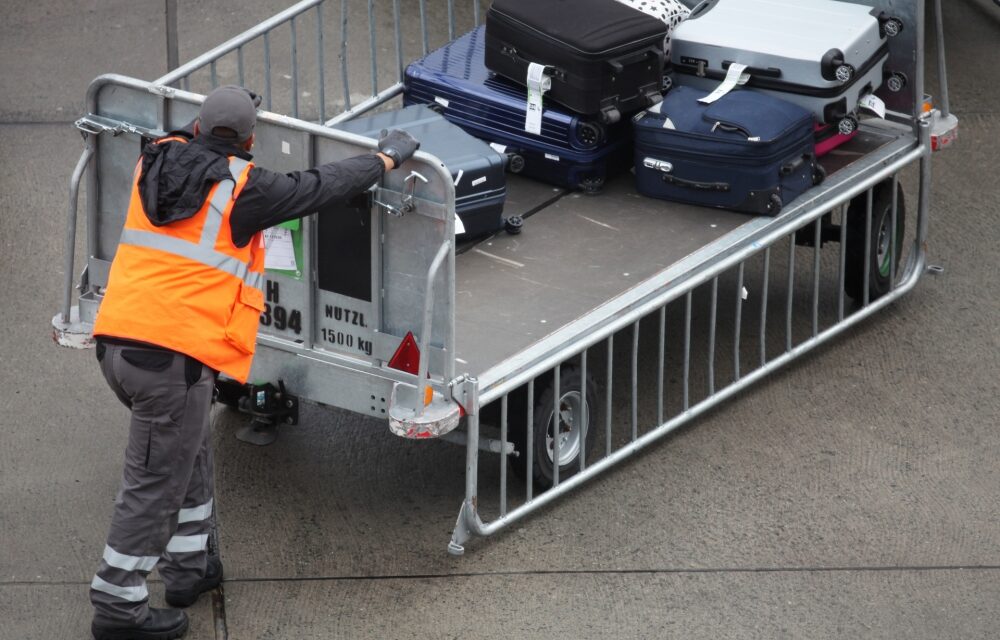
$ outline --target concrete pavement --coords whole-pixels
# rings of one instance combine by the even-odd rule
[[[312,407],[268,449],[249,448],[231,437],[239,420],[220,412],[216,432],[221,543],[226,564],[225,623],[230,638],[663,638],[991,638],[1000,631],[1000,466],[1000,388],[1000,270],[996,256],[998,102],[1000,90],[982,71],[1000,36],[1000,11],[987,2],[963,0],[947,4],[952,107],[962,120],[960,146],[935,157],[931,260],[947,268],[888,310],[548,510],[491,539],[474,541],[460,560],[443,553],[463,491],[464,450],[456,447],[399,441],[378,421]],[[120,468],[126,417],[100,377],[92,353],[58,349],[50,341],[48,323],[60,303],[66,186],[81,145],[69,122],[80,113],[86,84],[98,73],[116,71],[151,78],[163,72],[161,2],[19,2],[0,30],[0,396],[0,639],[87,638],[90,611],[85,592],[103,544]],[[283,2],[182,3],[182,60],[276,12]],[[210,601],[193,607],[190,639],[218,638]]]

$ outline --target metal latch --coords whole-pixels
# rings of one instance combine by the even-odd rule
[[[75,122],[76,127],[85,134],[99,135],[107,132],[114,136],[124,134],[135,134],[150,138],[160,138],[166,135],[164,131],[140,126],[92,114],[88,114]]]
[[[643,165],[644,167],[665,173],[668,173],[672,171],[673,167],[670,162],[649,157],[643,159]]]
[[[387,213],[396,217],[401,217],[406,213],[412,212],[415,208],[414,201],[415,188],[417,179],[425,183],[429,182],[426,177],[415,171],[412,171],[404,180],[404,192],[401,197],[399,207],[395,206],[377,199],[373,199],[374,203],[385,209]]]

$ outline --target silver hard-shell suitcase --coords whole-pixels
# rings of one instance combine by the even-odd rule
[[[869,6],[835,0],[707,0],[694,8],[690,16],[673,31],[671,55],[677,83],[707,90],[717,87],[725,78],[731,63],[746,64],[750,75],[747,87],[770,93],[811,110],[819,122],[839,125],[841,133],[850,134],[857,126],[857,109],[860,99],[885,84],[890,90],[897,91],[905,86],[906,78],[885,68],[889,51],[887,39],[904,29],[901,21]]]

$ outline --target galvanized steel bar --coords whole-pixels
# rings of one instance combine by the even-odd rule
[[[357,116],[381,105],[395,97],[403,92],[404,85],[400,82],[384,90],[378,94],[359,103],[351,109],[343,112],[325,122],[324,125],[328,127],[351,119]]]
[[[587,382],[588,370],[587,351],[586,349],[581,352],[580,359],[581,377],[582,409],[581,416],[582,420],[581,425],[581,445],[579,457],[580,471],[586,470],[586,463],[587,438],[589,427],[589,416],[594,407],[590,406],[588,397],[589,386]]]
[[[210,62],[210,77],[211,85],[213,89],[218,86],[217,75],[217,65],[215,61]]]
[[[422,55],[427,55],[429,50],[429,46],[426,10],[426,0],[420,0],[419,5],[420,22],[422,37]]]
[[[245,71],[244,54],[244,50],[243,46],[239,46],[237,50],[238,83],[241,86],[245,86]]]
[[[791,351],[793,343],[793,331],[792,327],[793,307],[794,291],[795,245],[795,231],[789,236],[789,253],[788,264],[787,287],[786,322],[786,351]]]
[[[614,336],[612,334],[607,337],[606,390],[605,404],[606,408],[605,415],[606,413],[606,455],[611,455],[612,447],[612,404],[613,370],[613,342]]]
[[[839,261],[838,284],[838,321],[843,320],[845,309],[845,292],[846,254],[847,232],[848,219],[847,212],[847,204],[841,206],[840,215],[839,242]]]
[[[344,99],[344,106],[346,110],[351,109],[351,101],[350,96],[347,49],[348,31],[348,23],[347,0],[341,0],[341,40],[340,55],[341,71]]]
[[[665,355],[666,347],[665,343],[666,335],[666,307],[664,306],[659,309],[659,343],[657,374],[657,420],[660,425],[664,420],[664,389],[665,367]]]
[[[395,39],[397,59],[397,79],[401,82],[404,76],[404,59],[402,39],[400,27],[400,0],[393,0],[394,28]]]
[[[432,327],[434,300],[434,281],[439,269],[451,251],[451,243],[447,239],[439,248],[429,267],[425,283],[424,306],[419,346],[420,352],[418,371],[418,390],[415,409],[418,415],[422,414],[427,383],[427,376],[430,358],[429,347]],[[450,349],[449,356],[454,352]]]
[[[815,337],[818,333],[820,274],[821,228],[821,224],[822,218],[817,218],[814,223],[814,246],[813,279],[812,314],[812,336]]]
[[[898,231],[898,222],[897,218],[898,212],[898,174],[894,174],[891,183],[892,194],[890,236],[889,248],[890,274],[889,285],[890,291],[895,288],[897,249],[897,243],[896,238]]]
[[[447,0],[448,29],[448,35],[449,41],[455,40],[455,23],[454,0]]]
[[[69,324],[71,320],[71,311],[74,287],[75,267],[75,254],[79,185],[84,172],[95,152],[91,134],[84,135],[85,148],[78,161],[71,176],[68,198],[67,223],[64,248],[65,255],[64,268],[64,297],[62,309],[63,322]],[[96,192],[88,192],[88,198],[97,198]]]
[[[371,93],[373,96],[378,94],[378,76],[377,53],[378,48],[377,41],[375,16],[373,8],[374,0],[368,0],[368,9],[370,44],[371,74]]]
[[[179,65],[178,32],[177,7],[177,0],[165,0],[165,26],[166,44],[167,64],[168,72],[176,69]]]
[[[507,453],[501,454],[500,473],[500,512],[501,516],[505,515],[507,511]],[[504,395],[501,399],[500,436],[500,440],[502,445],[508,441],[507,437],[508,433],[508,395]],[[529,469],[528,478],[529,484],[531,480],[531,474]]]
[[[560,455],[561,446],[560,439],[561,432],[560,417],[561,400],[560,369],[558,365],[554,370],[553,375],[553,403],[552,430],[553,446],[552,455],[553,469],[552,473],[553,487],[559,486]]]
[[[942,117],[947,117],[950,113],[950,107],[948,91],[947,74],[947,70],[945,58],[945,43],[941,0],[934,0],[934,5],[937,59],[939,92],[940,98],[940,110]],[[923,95],[917,95],[916,100],[920,103],[923,99]],[[920,113],[919,109],[916,113]]]
[[[631,440],[636,440],[638,436],[638,357],[639,335],[639,321],[637,320],[633,325],[633,332],[631,367]]]
[[[268,111],[272,111],[272,88],[271,75],[270,52],[270,38],[269,33],[265,32],[263,36],[264,67],[265,79],[265,89],[264,102]]]
[[[298,72],[297,49],[297,39],[296,20],[294,17],[289,21],[290,27],[290,37],[291,41],[290,48],[291,73],[292,77],[291,106],[293,117],[299,118],[298,91]]]
[[[326,120],[325,79],[325,61],[324,24],[322,11],[323,5],[319,4],[316,8],[317,36],[317,61],[318,105],[319,113],[318,122],[322,123]]]
[[[741,262],[738,267],[738,274],[736,290],[735,313],[734,341],[733,352],[733,375],[734,381],[738,381],[741,377],[740,362],[740,351],[743,297],[744,279],[744,264],[746,263]]]
[[[323,2],[325,0],[303,0],[249,29],[155,80],[150,83],[154,85],[169,86],[178,80],[207,65],[212,61],[217,60],[226,54],[251,41],[266,34],[296,16]]]
[[[708,394],[713,394],[715,390],[715,369],[714,365],[715,357],[717,316],[718,288],[718,277],[712,279],[709,330],[708,369]]]
[[[480,8],[478,0],[473,0],[473,12],[474,26],[478,27],[480,23]]]
[[[771,247],[769,246],[764,250],[763,264],[761,304],[761,316],[759,341],[760,359],[760,366],[765,365],[767,360],[766,353],[766,337],[767,315],[767,309],[769,294],[769,275],[770,255]]]
[[[526,502],[531,502],[533,495],[533,473],[534,441],[533,437],[534,421],[534,386],[535,380],[533,379],[528,382],[527,389],[527,411],[526,422],[525,451],[519,452],[526,457],[525,461],[526,473]]]
[[[871,261],[870,255],[871,251],[871,232],[874,186],[866,192],[865,240],[863,257],[863,303],[866,307],[870,300],[870,290],[869,285]]]
[[[691,325],[692,301],[692,290],[689,289],[686,293],[685,298],[684,348],[683,369],[683,410],[687,411],[689,407],[690,367]]]

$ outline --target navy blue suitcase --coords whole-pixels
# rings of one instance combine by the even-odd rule
[[[404,104],[430,104],[446,118],[472,135],[487,141],[507,157],[507,167],[509,171],[559,186],[596,192],[603,186],[606,177],[631,166],[631,139],[628,122],[605,126],[597,118],[578,115],[545,100],[541,135],[534,135],[525,131],[527,97],[525,88],[489,72],[484,63],[485,28],[480,27],[406,67]]]
[[[825,174],[815,158],[814,117],[810,111],[782,99],[750,90],[734,90],[709,105],[697,101],[708,93],[680,85],[668,92],[658,110],[643,111],[634,118],[636,179],[638,192],[646,196],[757,214],[777,215],[785,205],[823,179]]]

